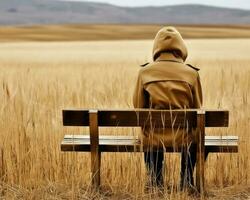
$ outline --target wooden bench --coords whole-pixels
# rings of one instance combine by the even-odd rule
[[[145,109],[141,110],[63,110],[63,126],[89,126],[90,135],[65,135],[64,139],[61,144],[61,150],[64,151],[91,152],[91,161],[92,183],[95,188],[98,188],[100,184],[100,174],[101,152],[145,152],[150,148],[142,145],[137,137],[131,136],[123,136],[103,135],[99,136],[99,127],[145,127],[149,126],[158,127],[186,128],[187,126],[190,128],[196,128],[198,133],[196,137],[197,147],[196,180],[196,186],[199,192],[203,192],[204,188],[204,173],[205,151],[212,153],[229,153],[238,152],[238,136],[205,136],[205,127],[228,127],[229,121],[229,112],[225,110],[153,110]],[[182,148],[164,147],[150,147],[151,149],[154,148],[158,151],[171,152],[180,152]]]

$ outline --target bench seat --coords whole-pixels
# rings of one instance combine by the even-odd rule
[[[111,136],[103,135],[99,135],[99,148],[100,152],[143,152],[148,150],[148,147],[141,145],[139,139],[133,136],[117,136],[109,135]],[[221,152],[228,153],[238,152],[238,136],[205,136],[205,151],[212,153],[217,153]],[[90,135],[65,135],[65,136],[61,144],[61,151],[65,151],[90,152]],[[167,147],[163,149],[156,148],[160,151],[162,150],[166,152],[180,152],[182,148]]]

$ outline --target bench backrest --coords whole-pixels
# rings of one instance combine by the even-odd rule
[[[91,152],[94,158],[98,154],[99,150],[99,126],[108,127],[135,127],[139,126],[143,128],[145,127],[154,128],[158,127],[165,128],[188,128],[190,131],[190,127],[197,128],[198,131],[195,139],[199,146],[198,148],[204,152],[205,132],[205,127],[228,127],[229,112],[225,110],[159,110],[155,110],[146,109],[142,110],[63,110],[63,124],[66,126],[89,126],[90,130],[90,136]]]
[[[229,111],[225,110],[199,110],[195,109],[181,110],[156,110],[144,109],[136,110],[131,110],[69,110],[63,110],[63,126],[90,126],[90,113],[92,112],[97,113],[97,120],[98,126],[105,127],[134,127],[139,126],[143,127],[147,126],[160,127],[170,128],[171,127],[182,127],[187,125],[187,121],[189,127],[197,127],[197,116],[201,113],[205,115],[205,127],[227,127],[229,123]]]

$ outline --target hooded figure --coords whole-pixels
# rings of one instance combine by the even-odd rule
[[[198,70],[198,69],[190,65],[186,65],[185,61],[188,55],[187,48],[181,35],[174,27],[163,27],[157,34],[154,41],[153,52],[153,62],[142,65],[142,67],[139,73],[133,99],[134,108],[170,109],[179,109],[200,108],[202,104],[202,92]],[[142,136],[143,143],[156,145],[161,144],[168,146],[188,144],[192,141],[192,134],[189,134],[182,130],[162,129],[158,128],[153,130],[144,130]],[[163,153],[158,152],[149,152],[145,154],[145,161],[149,170],[153,171],[153,174],[156,178],[156,184],[163,184],[162,173],[162,167]],[[184,161],[188,159],[186,159],[183,151],[182,156],[182,170],[181,174],[182,178],[186,173],[189,184],[193,184],[192,171],[196,159],[193,156],[191,164]]]

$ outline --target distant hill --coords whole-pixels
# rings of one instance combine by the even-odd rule
[[[51,0],[0,0],[0,25],[23,25],[46,24],[66,24],[70,23],[85,24],[164,24],[233,24],[250,24],[250,10],[232,9],[208,6],[196,5],[160,6],[162,7],[121,7],[108,4],[87,2],[70,2]]]

